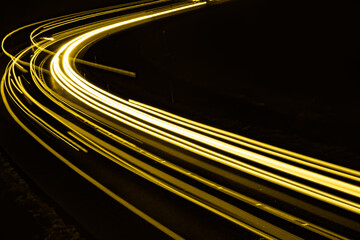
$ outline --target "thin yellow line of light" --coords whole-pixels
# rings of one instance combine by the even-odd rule
[[[360,190],[357,186],[335,179],[294,166],[247,150],[239,148],[212,138],[185,129],[155,118],[133,109],[118,103],[100,94],[93,89],[82,83],[86,81],[76,74],[71,68],[68,60],[70,53],[74,46],[81,43],[83,39],[81,36],[80,39],[75,40],[68,45],[64,45],[66,50],[64,54],[63,63],[64,68],[68,76],[70,76],[69,80],[81,79],[82,81],[73,82],[79,85],[79,90],[83,92],[83,94],[91,94],[93,98],[98,98],[103,103],[107,103],[114,108],[123,111],[155,125],[176,133],[180,134],[217,148],[245,158],[265,165],[272,168],[318,183],[355,196],[359,195]],[[90,37],[91,35],[85,36]]]
[[[74,40],[67,45],[65,45],[62,51],[63,51],[66,49],[63,60],[63,65],[68,66],[69,66],[69,62],[66,62],[68,58],[66,55],[67,52],[69,56],[70,54],[70,53],[75,46],[77,44],[74,44],[71,46],[72,43],[76,42],[79,44],[78,40],[79,41],[81,42],[81,38],[83,38],[83,39],[91,36],[91,34],[86,34]],[[314,173],[309,174],[314,176],[312,176],[312,177],[316,176],[328,180],[330,179],[330,182],[334,182],[339,183],[339,181],[324,177]],[[357,190],[356,187],[350,185],[346,183],[341,183],[340,181],[340,185],[344,184],[343,185],[349,187],[350,189],[350,191],[348,191],[349,189],[345,189],[345,191],[351,192],[351,189],[351,188],[355,188],[352,190],[356,191]],[[93,31],[92,34],[96,34],[100,31]],[[61,76],[64,77],[63,73],[59,73],[60,71],[57,73]],[[314,180],[313,178],[313,181],[318,181],[318,179]],[[290,166],[289,167],[294,169],[294,167]],[[328,182],[324,182],[327,183],[324,185],[328,185]],[[336,186],[336,189],[339,189],[338,186]],[[107,28],[103,28],[105,29],[109,29],[109,27]],[[72,70],[66,69],[64,69],[70,71]],[[61,51],[58,52],[58,53],[59,54]],[[139,18],[142,19],[144,18]],[[125,23],[120,23],[123,24]],[[64,63],[65,61],[65,65]]]
[[[281,162],[277,160],[260,155],[231,145],[217,140],[180,127],[155,118],[121,104],[110,99],[103,95],[101,95],[92,88],[89,87],[89,84],[84,84],[85,80],[73,71],[69,62],[71,52],[86,39],[103,31],[106,31],[113,28],[145,19],[150,15],[132,19],[102,28],[83,35],[71,41],[62,47],[55,57],[54,59],[58,59],[61,52],[65,52],[63,56],[62,66],[69,77],[73,81],[77,79],[76,84],[78,84],[79,88],[86,89],[86,91],[82,90],[85,94],[87,92],[98,98],[103,102],[107,103],[114,108],[121,110],[148,122],[168,130],[181,134],[198,141],[228,152],[265,165],[296,176],[342,191],[355,196],[359,195],[360,190],[357,186],[335,179],[294,166]],[[160,15],[158,12],[156,15]]]
[[[199,150],[195,147],[190,147],[195,145],[189,142],[188,145],[181,143],[183,140],[175,137],[168,134],[164,133],[165,135],[169,135],[169,138],[154,132],[160,131],[156,129],[149,127],[150,130],[139,125],[144,125],[139,122],[137,124],[121,119],[117,116],[107,111],[107,115],[124,123],[130,126],[135,128],[176,145],[194,152],[210,159],[217,161],[226,165],[256,176],[269,181],[310,196],[335,205],[348,210],[356,213],[360,213],[360,206],[353,202],[349,201],[310,187],[295,182],[265,171],[244,163],[239,163],[235,164],[231,162],[232,158],[224,157],[227,161],[217,157],[220,154],[212,153],[216,155],[214,155],[205,152],[211,152],[210,150],[202,148]],[[93,108],[101,112],[103,110],[95,105],[92,104],[90,99],[86,96],[83,96],[86,100],[76,97],[81,101],[87,104]],[[71,90],[67,89],[67,85],[63,85],[60,80],[59,83],[66,90],[71,92]],[[112,111],[111,109],[107,109],[108,111]],[[78,90],[72,90],[77,92]],[[177,139],[173,140],[172,138]]]
[[[55,156],[73,170],[105,193],[124,206],[163,232],[169,236],[175,239],[184,239],[182,237],[163,225],[126,201],[120,197],[90,176],[77,167],[52,148],[21,122],[12,110],[6,98],[5,93],[5,74],[1,82],[1,90],[0,88],[2,98],[5,106],[8,111],[14,120],[31,136],[44,147]]]
[[[359,181],[360,172],[341,166],[333,164],[313,158],[270,145],[238,135],[233,133],[216,128],[200,123],[182,117],[171,113],[137,101],[129,99],[129,101],[133,106],[165,119],[205,133],[241,145],[279,157],[321,170],[324,171],[357,181]],[[299,159],[308,160],[306,161],[302,161]],[[312,162],[306,162],[310,160]]]

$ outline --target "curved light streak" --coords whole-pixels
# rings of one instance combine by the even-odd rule
[[[124,113],[141,120],[145,124],[141,124],[138,120],[136,123],[140,124],[146,128],[150,128],[155,131],[161,134],[168,135],[159,129],[162,128],[193,140],[218,148],[218,149],[264,165],[296,176],[311,181],[327,186],[354,196],[359,196],[360,192],[360,187],[304,169],[261,155],[232,145],[181,127],[152,116],[130,107],[122,100],[109,94],[103,94],[103,91],[88,82],[73,70],[70,60],[74,54],[74,50],[80,46],[84,45],[85,41],[98,35],[113,29],[129,24],[178,10],[174,9],[163,12],[139,17],[91,31],[78,37],[64,45],[57,53],[53,59],[51,71],[61,86],[67,89],[67,91],[81,101],[96,108],[103,113],[119,120],[116,116],[120,116]],[[228,160],[225,164],[236,167],[240,162],[236,160]],[[149,124],[157,126],[157,129],[151,128]],[[354,204],[355,209],[359,208],[360,204]],[[344,206],[339,201],[339,206]],[[359,178],[351,178],[359,181]],[[183,7],[178,9],[183,10]]]
[[[126,18],[114,18],[71,28],[58,33],[53,33],[57,27],[139,6],[143,6],[144,2],[134,6],[106,8],[84,12],[28,25],[20,29],[37,26],[30,34],[31,46],[13,56],[4,47],[5,41],[14,31],[4,38],[2,42],[3,51],[12,59],[2,80],[1,87],[2,98],[10,114],[20,126],[52,153],[75,171],[108,194],[116,198],[116,194],[88,175],[58,153],[21,122],[9,105],[6,94],[26,116],[57,138],[66,143],[74,149],[86,153],[91,149],[101,154],[110,160],[153,183],[265,238],[296,238],[296,236],[254,216],[203,191],[173,177],[165,172],[155,169],[146,163],[132,157],[65,118],[39,101],[27,91],[22,78],[17,73],[17,69],[23,72],[28,68],[34,84],[41,93],[58,106],[90,126],[105,137],[113,140],[133,151],[203,184],[285,220],[332,239],[344,238],[335,233],[260,202],[223,185],[164,159],[121,137],[115,130],[120,123],[154,137],[163,142],[234,169],[338,207],[360,215],[360,204],[343,196],[318,188],[317,185],[351,195],[352,199],[360,197],[360,187],[353,182],[360,182],[360,172],[358,171],[289,151],[184,118],[154,107],[132,100],[127,101],[100,89],[78,74],[73,64],[82,49],[110,33],[120,31],[124,28],[151,20],[205,5],[206,1],[196,3],[182,3],[170,8],[156,9],[151,12],[142,12]],[[34,112],[18,95],[22,95],[25,99],[68,129],[65,134]],[[60,86],[74,99],[80,100],[81,104],[68,100],[62,91],[50,88],[45,80],[44,74],[50,74],[53,81]],[[170,236],[176,238],[181,237],[145,214],[138,214]],[[110,118],[112,131],[106,130],[105,126],[109,127],[109,123],[102,122],[101,114]],[[21,59],[32,50],[33,54],[29,63]],[[51,56],[50,71],[43,66]],[[81,105],[89,106],[92,111],[85,113]],[[48,55],[37,65],[37,60],[44,53]],[[306,180],[309,184],[298,182],[297,177]],[[52,46],[63,45],[55,51]],[[282,172],[294,177],[281,176]],[[262,169],[259,164],[271,169]],[[259,165],[253,166],[251,161]]]

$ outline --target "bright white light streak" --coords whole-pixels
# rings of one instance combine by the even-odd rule
[[[162,120],[120,103],[119,101],[115,101],[116,97],[109,98],[109,94],[103,94],[94,86],[90,84],[72,69],[70,62],[73,53],[77,47],[82,45],[87,40],[103,33],[125,25],[134,23],[181,10],[205,3],[200,3],[180,7],[174,9],[142,16],[117,23],[97,29],[76,38],[64,45],[57,53],[52,61],[51,70],[58,82],[71,93],[79,99],[87,104],[91,101],[97,110],[110,116],[125,116],[118,111],[124,112],[143,121],[156,126],[181,135],[193,140],[215,147],[223,151],[260,163],[264,165],[293,175],[349,194],[358,197],[360,192],[360,187],[304,169],[249,151],[218,140],[178,126]],[[140,123],[134,119],[130,121],[139,123],[146,128],[165,135],[169,135],[163,132],[153,128],[146,124]],[[231,158],[231,161],[225,164],[237,166],[244,164]],[[194,148],[190,147],[191,151],[196,151],[193,149],[203,149],[202,147],[189,143],[188,145],[196,146]],[[171,136],[166,140],[175,139],[188,143],[187,141]],[[154,135],[154,132],[147,130],[150,134]],[[205,150],[208,153],[213,151]]]
[[[96,100],[102,104],[107,103],[112,108],[129,114],[144,121],[154,125],[176,133],[186,137],[230,153],[267,166],[317,183],[349,194],[354,196],[358,196],[360,192],[360,187],[335,179],[304,169],[258,154],[229,144],[184,128],[175,125],[165,121],[153,117],[149,115],[113,100],[84,84],[85,80],[72,69],[69,61],[72,50],[92,35],[87,34],[83,34],[87,36],[81,36],[67,44],[58,52],[53,60],[54,62],[54,67],[59,66],[59,57],[61,51],[65,51],[62,63],[65,72],[62,72],[59,67],[56,72],[65,83],[66,84],[70,84],[84,94]],[[100,31],[93,31],[93,34],[98,34]],[[98,103],[96,104],[102,108],[105,108]],[[112,111],[108,107],[108,111]],[[106,115],[106,111],[102,110]]]
[[[132,106],[156,116],[161,117],[161,118],[207,134],[247,147],[260,151],[295,162],[321,170],[327,172],[357,181],[360,181],[360,173],[358,171],[323,161],[300,154],[283,149],[248,138],[226,131],[217,128],[193,121],[157,108],[134,100],[128,99]]]

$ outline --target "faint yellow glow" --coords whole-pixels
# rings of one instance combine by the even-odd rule
[[[42,39],[50,41],[54,41],[55,39],[52,37],[42,37]]]

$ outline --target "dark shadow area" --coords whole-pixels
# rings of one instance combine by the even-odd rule
[[[0,210],[1,214],[0,223],[1,224],[0,237],[7,240],[16,239],[93,239],[81,228],[81,234],[79,233],[77,224],[73,225],[73,221],[58,205],[54,210],[54,203],[49,201],[48,197],[35,187],[33,182],[21,171],[5,153],[0,147]]]

